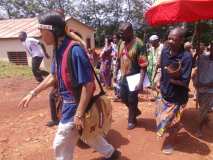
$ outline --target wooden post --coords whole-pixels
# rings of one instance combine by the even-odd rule
[[[196,51],[198,55],[197,66],[197,81],[198,83],[197,88],[196,103],[196,108],[197,110],[199,106],[198,102],[199,88],[199,83],[200,69],[199,65],[200,61],[200,53],[201,55],[200,50],[200,24],[198,21],[197,26],[197,30],[196,35],[197,33],[197,38]]]

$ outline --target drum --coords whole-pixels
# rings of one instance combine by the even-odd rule
[[[111,127],[112,119],[112,106],[110,101],[106,96],[102,95],[101,97],[100,95],[92,105],[91,109],[87,112],[85,113],[84,118],[84,127],[81,132],[81,139],[85,142],[87,142],[87,139],[92,136],[102,135],[105,136],[109,131]]]

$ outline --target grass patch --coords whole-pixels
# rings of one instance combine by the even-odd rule
[[[17,65],[11,63],[0,61],[0,78],[11,77],[21,76],[28,77],[32,77],[32,72],[30,67],[29,66]]]

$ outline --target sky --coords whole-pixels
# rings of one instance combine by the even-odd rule
[[[0,18],[4,17],[7,18],[7,14],[0,5]]]

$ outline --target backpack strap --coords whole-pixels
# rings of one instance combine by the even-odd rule
[[[71,52],[69,52],[74,46],[78,46],[81,45],[77,42],[70,41],[63,55],[62,62],[62,78],[64,82],[66,88],[71,92],[74,97],[77,104],[79,103],[81,94],[82,85],[79,85],[77,82],[77,80],[74,74],[73,65],[73,61],[72,54],[68,54]],[[91,109],[92,105],[96,100],[96,99],[105,94],[105,92],[103,88],[99,79],[98,78],[92,65],[89,61],[89,62],[90,66],[95,77],[98,83],[100,90],[100,92],[96,95],[92,97],[86,109],[86,113],[87,112]],[[89,59],[88,55],[86,54],[87,58]],[[86,53],[86,50],[85,52]]]
[[[75,77],[73,71],[74,70],[69,68],[71,67],[69,67],[67,62],[71,62],[69,61],[73,59],[69,59],[70,51],[69,53],[70,49],[71,49],[76,45],[78,45],[78,43],[71,41],[70,41],[67,47],[64,52],[62,60],[62,67],[61,71],[62,75],[62,79],[64,82],[66,88],[73,93],[73,83],[77,82],[75,81]]]
[[[67,84],[71,87],[69,89],[73,90],[72,91],[72,95],[73,95],[75,100],[77,104],[79,103],[81,94],[82,86],[83,85],[79,85],[75,76],[74,72],[73,61],[72,54],[69,54],[69,50],[66,52],[68,52],[67,57],[65,57],[67,68],[68,73],[67,75],[69,80],[70,78],[70,82],[67,82],[70,84]],[[71,41],[72,44],[70,48],[71,50],[74,46],[78,46],[81,44],[77,42],[73,42]]]

